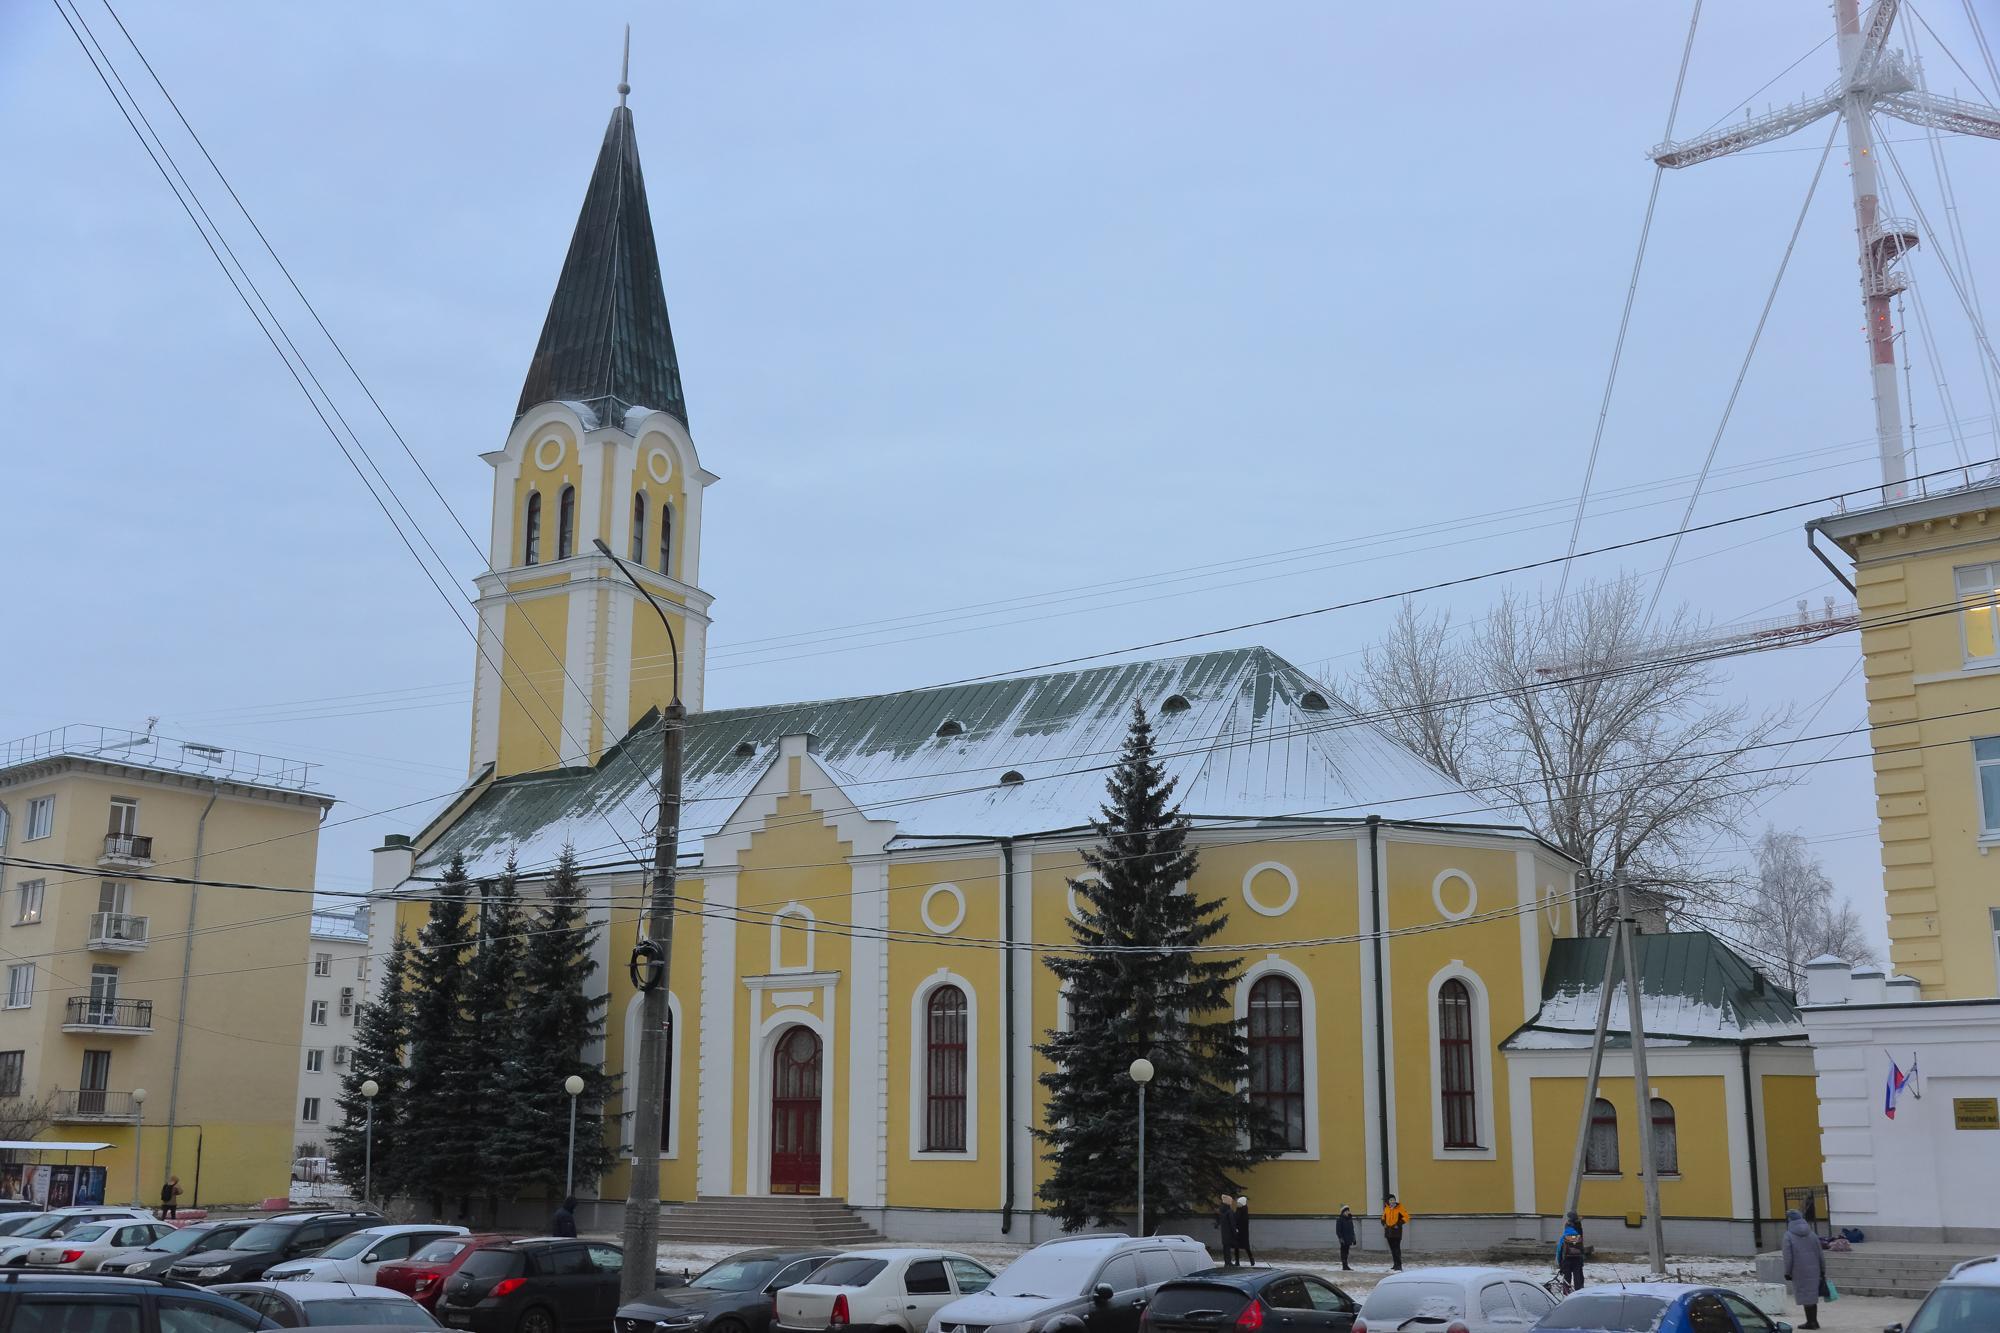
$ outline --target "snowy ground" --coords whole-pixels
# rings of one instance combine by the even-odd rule
[[[1908,1321],[1916,1303],[1884,1298],[1848,1298],[1821,1307],[1821,1325],[1831,1333],[1873,1333],[1892,1323]],[[1259,1254],[1262,1262],[1320,1273],[1357,1299],[1363,1299],[1389,1270],[1386,1262],[1372,1258],[1355,1264],[1352,1271],[1342,1272],[1336,1257],[1330,1262],[1324,1252]],[[1753,1263],[1750,1259],[1692,1255],[1668,1257],[1668,1272],[1677,1279],[1740,1287],[1754,1281]],[[696,1273],[711,1263],[745,1247],[738,1245],[690,1245],[664,1244],[659,1247],[660,1268],[670,1271],[688,1270]],[[972,1243],[945,1247],[970,1255],[997,1270],[1022,1252],[1023,1246]],[[1648,1266],[1643,1263],[1609,1262],[1591,1264],[1586,1272],[1591,1283],[1642,1279]],[[1447,1263],[1488,1262],[1482,1255],[1462,1254],[1410,1254],[1408,1268]],[[1495,1266],[1513,1268],[1540,1281],[1553,1275],[1552,1265],[1504,1263]],[[1797,1323],[1800,1317],[1795,1307],[1778,1317]]]

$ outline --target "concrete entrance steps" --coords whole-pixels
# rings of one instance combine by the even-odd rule
[[[1897,1242],[1865,1242],[1846,1252],[1823,1251],[1828,1280],[1844,1295],[1899,1297],[1916,1301],[1925,1295],[1959,1262],[1995,1254],[1994,1247],[1970,1247]],[[1761,1281],[1782,1282],[1782,1257],[1777,1254],[1760,1255],[1756,1264]]]
[[[691,1203],[663,1209],[659,1232],[662,1243],[773,1245],[820,1245],[848,1247],[883,1243],[883,1238],[839,1199],[810,1196],[704,1196]]]

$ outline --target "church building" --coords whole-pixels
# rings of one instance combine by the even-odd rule
[[[1254,1053],[1248,1095],[1282,1125],[1288,1150],[1242,1180],[1270,1247],[1326,1243],[1343,1203],[1365,1218],[1394,1190],[1416,1215],[1415,1249],[1552,1237],[1572,1165],[1603,941],[1576,939],[1579,866],[1527,829],[1491,822],[1467,795],[1290,663],[1259,646],[853,698],[707,709],[703,663],[712,599],[702,587],[703,494],[714,483],[691,432],[629,108],[613,113],[509,432],[493,453],[490,570],[480,578],[469,785],[429,826],[376,852],[375,887],[403,900],[372,915],[375,953],[422,924],[425,893],[456,855],[477,881],[517,859],[528,893],[569,844],[583,867],[611,996],[602,1060],[633,1102],[640,1002],[626,973],[652,850],[662,707],[678,692],[688,711],[660,1198],[673,1206],[801,1194],[839,1201],[887,1237],[1040,1240],[1054,1229],[1038,1207],[1041,1039],[1068,1019],[1046,952],[1067,945],[1094,819],[1136,701],[1149,713],[1201,861],[1188,891],[1223,900],[1243,972],[1233,1001]],[[1592,1113],[1585,1207],[1604,1246],[1640,1206],[1637,1114],[1659,1127],[1671,1243],[1748,1249],[1755,1218],[1782,1216],[1782,1188],[1817,1182],[1817,1152],[1792,1153],[1764,1128],[1811,1105],[1811,1061],[1791,1004],[1707,935],[1650,937],[1643,982],[1662,1038],[1643,1110],[1616,1050]],[[585,1225],[615,1226],[630,1172],[621,1166],[587,1190]],[[627,559],[658,614],[598,546]]]

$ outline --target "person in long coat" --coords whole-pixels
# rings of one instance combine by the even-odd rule
[[[1226,1191],[1217,1195],[1216,1215],[1219,1243],[1219,1258],[1226,1267],[1236,1266],[1236,1228],[1233,1198]]]
[[[1239,1196],[1235,1199],[1234,1218],[1234,1238],[1245,1262],[1252,1267],[1256,1266],[1250,1238],[1250,1214],[1247,1196]]]
[[[1817,1314],[1825,1272],[1824,1258],[1818,1237],[1797,1209],[1788,1210],[1786,1232],[1783,1240],[1782,1251],[1785,1279],[1790,1285],[1793,1298],[1804,1310],[1804,1321],[1800,1328],[1806,1330],[1820,1329]]]
[[[1343,1205],[1336,1220],[1336,1236],[1340,1247],[1341,1267],[1344,1271],[1350,1271],[1349,1254],[1357,1239],[1356,1224],[1350,1206]]]

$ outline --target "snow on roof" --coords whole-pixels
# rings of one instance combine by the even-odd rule
[[[1642,1014],[1649,1045],[1748,1041],[1807,1037],[1790,992],[1773,984],[1714,935],[1700,931],[1636,936],[1635,943],[1641,986]],[[1554,940],[1544,973],[1542,1003],[1536,1016],[1503,1043],[1508,1050],[1586,1049],[1594,1033],[1606,952],[1613,942],[1609,937]],[[1623,976],[1614,984],[1609,1031],[1618,1035],[1618,1045],[1629,1045],[1629,1006]]]
[[[310,924],[310,937],[319,940],[365,943],[369,940],[368,921],[368,907],[364,906],[348,909],[314,909]]]
[[[1335,822],[1377,813],[1391,819],[1450,821],[1478,802],[1291,664],[1259,647],[871,696],[708,712],[691,716],[686,723],[681,858],[698,859],[703,837],[719,828],[773,763],[778,740],[805,733],[815,758],[868,816],[897,823],[891,849],[932,841],[975,840],[1080,829],[1096,816],[1137,700],[1152,718],[1162,763],[1178,784],[1176,798],[1198,825],[1294,819]],[[569,842],[583,865],[650,859],[659,747],[657,719],[648,718],[591,768],[521,774],[497,780],[426,846],[416,873],[433,876],[458,852],[475,877],[497,872],[511,851],[523,868],[546,868]],[[1163,713],[1160,705],[1178,693],[1190,706]]]

